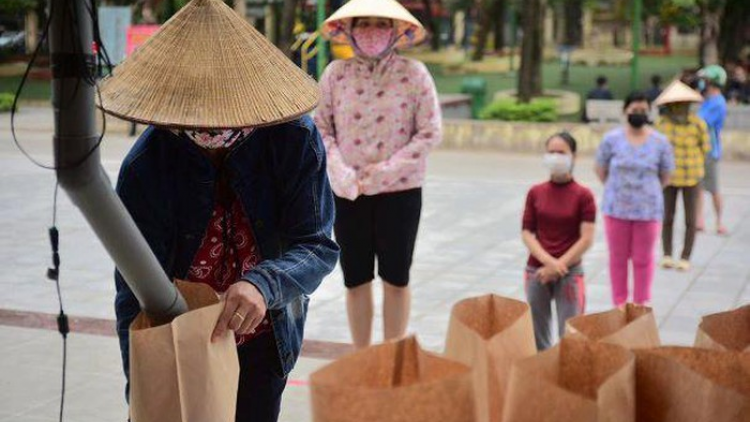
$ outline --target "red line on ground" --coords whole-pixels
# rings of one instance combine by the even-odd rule
[[[5,309],[0,309],[0,326],[11,326],[25,328],[52,330],[57,330],[56,315],[46,313]],[[70,332],[75,333],[112,337],[116,337],[116,326],[114,320],[98,318],[75,316],[69,316]],[[304,340],[301,356],[308,358],[326,359],[333,360],[350,352],[354,349],[351,344],[314,340]],[[307,383],[303,381],[290,381],[290,385],[303,385],[294,383]]]

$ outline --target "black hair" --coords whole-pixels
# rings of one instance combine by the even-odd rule
[[[624,101],[623,110],[627,109],[632,103],[641,102],[647,102],[650,107],[650,102],[648,96],[644,93],[640,91],[634,91],[627,96]]]
[[[608,83],[608,79],[604,76],[599,76],[598,78],[597,76],[596,82],[597,86],[602,86],[607,84]]]
[[[546,140],[545,146],[548,146],[552,139],[556,138],[560,138],[568,145],[571,150],[572,154],[575,155],[577,151],[577,142],[573,136],[567,131],[563,131],[553,135]]]
[[[662,78],[660,75],[656,74],[651,76],[651,82],[653,86],[657,87],[661,84],[662,80]]]

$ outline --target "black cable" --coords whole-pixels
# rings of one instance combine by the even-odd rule
[[[59,305],[59,311],[57,319],[57,324],[58,330],[62,336],[63,340],[62,371],[60,407],[59,420],[63,421],[67,373],[67,336],[69,332],[69,324],[68,317],[64,310],[60,284],[60,266],[61,262],[59,254],[59,233],[56,226],[57,218],[57,205],[58,199],[59,183],[55,183],[53,198],[53,208],[52,225],[49,230],[50,246],[51,244],[53,266],[48,269],[47,276],[50,280],[54,281]]]
[[[62,373],[62,377],[61,396],[59,418],[59,422],[63,422],[64,418],[64,407],[66,387],[67,358],[67,336],[63,336],[63,350]],[[67,322],[67,316],[61,314],[58,318],[58,322],[60,321],[60,317],[65,317]]]
[[[40,167],[45,168],[49,168],[35,160],[29,155],[21,145],[17,138],[15,128],[15,115],[17,111],[17,105],[22,92],[34,63],[35,63],[42,46],[48,36],[50,25],[54,11],[53,6],[55,2],[51,0],[48,17],[43,31],[26,68],[16,92],[11,111],[11,122],[10,122],[12,137],[16,146],[31,162]]]
[[[113,66],[107,50],[101,40],[101,33],[99,24],[97,7],[96,1],[92,1],[90,7],[89,4],[85,4],[93,20],[93,34],[94,42],[96,43],[99,54],[97,56],[97,60],[96,64],[97,68],[96,77],[103,77],[102,64],[106,65],[109,74],[112,73]]]

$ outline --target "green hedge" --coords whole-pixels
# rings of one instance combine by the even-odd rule
[[[0,112],[7,112],[11,110],[13,105],[14,99],[15,98],[14,94],[8,93],[0,93]]]
[[[504,99],[493,102],[482,110],[479,115],[480,119],[487,120],[519,121],[540,122],[552,122],[557,121],[558,116],[556,104],[554,100],[546,99],[536,99],[529,103],[522,104],[510,99]]]

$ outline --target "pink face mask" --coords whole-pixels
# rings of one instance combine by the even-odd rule
[[[178,135],[182,133],[199,146],[205,149],[210,149],[229,148],[237,141],[246,137],[252,132],[253,128],[246,128],[244,129],[231,129],[227,130],[223,129],[209,130],[175,130],[174,133]]]
[[[392,46],[393,28],[376,28],[372,27],[364,28],[359,28],[355,27],[352,32],[352,37],[358,50],[367,57],[376,58],[383,56]]]

